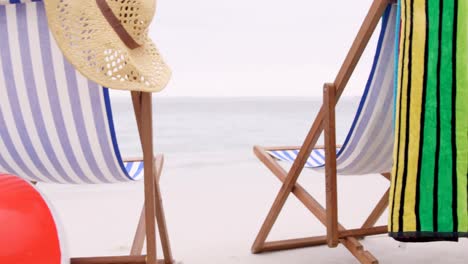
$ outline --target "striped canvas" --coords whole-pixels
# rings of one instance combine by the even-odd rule
[[[23,3],[27,3],[36,2],[43,1],[41,0],[0,0],[0,5],[18,4]]]
[[[402,0],[401,5],[402,22],[400,48],[396,130],[392,189],[391,196],[390,230],[393,237],[403,241],[454,240],[461,236],[468,236],[468,62],[468,0]]]
[[[393,136],[394,69],[395,53],[395,35],[396,13],[397,9],[396,5],[391,5],[387,9],[382,19],[382,29],[379,37],[376,54],[370,75],[356,115],[346,139],[341,149],[339,149],[337,156],[337,170],[340,175],[359,175],[364,174],[390,172],[392,164]],[[307,162],[306,167],[318,170],[323,170],[325,161],[323,150],[314,150],[309,158]],[[294,150],[280,150],[268,152],[274,157],[284,161],[293,162],[297,156],[298,151]]]
[[[0,171],[15,174],[29,180],[44,182],[69,183],[77,184],[84,183],[108,183],[137,180],[143,175],[143,166],[141,162],[123,163],[119,151],[113,125],[112,114],[108,90],[86,79],[67,62],[56,45],[48,29],[43,2],[37,1],[27,1],[31,3],[0,5]]]
[[[314,149],[308,159],[305,166],[309,168],[315,168],[323,166],[325,162],[325,153],[324,149]],[[299,150],[276,150],[267,152],[273,157],[279,160],[286,161],[293,163],[297,157],[299,153]]]

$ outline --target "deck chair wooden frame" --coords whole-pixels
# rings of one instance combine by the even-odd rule
[[[162,170],[164,159],[162,155],[154,156],[153,147],[152,100],[152,93],[140,92],[131,92],[132,100],[140,138],[143,151],[144,171],[144,205],[135,235],[130,254],[129,256],[90,257],[82,258],[72,258],[70,263],[74,264],[174,264],[166,223],[159,182]],[[164,259],[157,259],[156,236],[156,225],[157,223]],[[146,238],[146,244],[147,254],[142,256],[145,238]]]
[[[173,260],[162,201],[159,183],[164,162],[164,155],[157,155],[153,158],[151,158],[153,152],[152,147],[152,118],[150,109],[152,109],[151,100],[151,93],[135,92],[131,92],[133,105],[142,146],[146,146],[143,150],[144,161],[146,161],[145,156],[149,156],[152,161],[144,164],[150,164],[149,168],[145,167],[145,171],[149,171],[149,176],[145,175],[145,180],[144,184],[145,188],[145,203],[151,206],[143,206],[139,221],[129,256],[98,257],[76,258],[71,258],[70,264],[97,264],[101,263],[110,264],[116,263],[135,264],[148,264],[152,263],[165,264],[172,264]],[[156,243],[156,234],[155,225],[157,223],[163,250],[164,259],[157,260]],[[142,255],[145,239],[147,239],[147,256]],[[150,102],[143,102],[143,97],[149,97]],[[142,159],[134,158],[136,159],[127,159],[124,161],[137,161]],[[147,122],[150,121],[149,127],[147,124],[143,129],[143,123]],[[145,217],[149,215],[155,215],[157,221],[152,217]],[[31,181],[32,184],[36,185],[37,181]],[[148,112],[150,116],[142,116]]]
[[[254,153],[267,168],[282,182],[282,186],[252,246],[252,252],[257,253],[306,247],[326,244],[330,247],[336,247],[340,242],[362,263],[378,263],[377,259],[369,252],[365,250],[359,239],[367,236],[387,233],[387,226],[374,226],[387,207],[389,190],[386,191],[361,228],[353,229],[345,229],[338,221],[337,187],[336,152],[335,107],[358,63],[369,41],[388,5],[396,3],[396,0],[374,0],[345,60],[334,82],[324,84],[323,104],[302,146],[294,147],[266,147],[254,146]],[[268,242],[266,240],[286,201],[292,192],[320,222],[326,226],[327,231],[326,235],[311,237]],[[324,131],[325,146],[326,209],[297,182],[311,152],[315,148],[322,131]],[[271,150],[295,149],[300,151],[288,173],[280,164],[266,152]],[[381,172],[384,177],[390,180],[390,172]]]
[[[122,263],[131,264],[170,264],[174,262],[172,255],[166,223],[159,182],[164,160],[162,155],[154,155],[153,142],[152,101],[152,93],[142,92],[130,92],[144,158],[125,160],[121,158],[113,123],[110,99],[108,89],[88,80],[79,74],[65,58],[51,37],[48,26],[43,2],[39,0],[33,1],[23,0],[21,1],[0,1],[0,34],[1,38],[0,73],[0,116],[3,123],[0,132],[0,143],[2,147],[0,158],[0,170],[11,172],[30,181],[75,184],[90,184],[137,181],[143,173],[144,183],[144,203],[131,250],[127,256],[72,258],[71,264],[101,263],[112,264]],[[157,260],[157,239],[156,230],[158,230],[164,258]],[[141,255],[146,238],[146,255]],[[76,122],[82,122],[80,128]],[[57,129],[60,125],[65,129]],[[16,136],[16,142],[11,136]],[[76,153],[81,153],[78,159]]]

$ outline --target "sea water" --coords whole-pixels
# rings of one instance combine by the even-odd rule
[[[243,159],[246,154],[252,156],[251,152],[253,145],[274,146],[288,146],[301,145],[305,138],[322,104],[322,99],[317,97],[275,97],[215,98],[159,97],[155,96],[153,102],[154,136],[155,152],[160,152],[171,155],[188,156],[192,159],[191,163],[206,162],[207,157],[222,162]],[[112,106],[116,130],[122,157],[137,156],[141,155],[139,138],[130,97],[119,97],[112,97]],[[354,117],[359,103],[359,97],[343,97],[337,106],[336,115],[337,143],[343,143]]]

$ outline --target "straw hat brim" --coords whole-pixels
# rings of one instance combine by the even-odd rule
[[[102,14],[95,0],[44,0],[49,27],[59,47],[69,62],[82,74],[89,79],[105,87],[114,89],[151,92],[158,92],[166,86],[171,76],[171,72],[151,39],[147,38],[144,44],[134,49],[128,48]]]

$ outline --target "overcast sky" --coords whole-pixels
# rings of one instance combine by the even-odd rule
[[[346,0],[210,0],[158,0],[157,14],[150,33],[174,73],[171,82],[161,94],[165,96],[322,96],[322,83],[333,80],[371,4],[371,0],[350,1]],[[375,37],[345,95],[357,95],[361,93],[369,72],[375,45]]]

